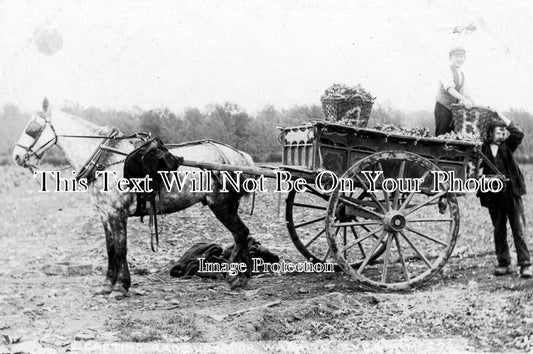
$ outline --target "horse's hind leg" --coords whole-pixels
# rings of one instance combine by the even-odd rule
[[[233,276],[229,274],[227,278],[231,288],[242,287],[246,285],[251,273],[251,260],[249,254],[247,239],[249,234],[249,230],[238,214],[239,198],[236,194],[220,194],[216,197],[208,201],[208,205],[218,219],[232,234],[234,238],[235,244],[229,260],[230,263],[239,262],[247,263],[247,271],[243,274],[238,274]]]

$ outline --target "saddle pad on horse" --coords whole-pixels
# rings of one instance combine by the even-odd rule
[[[124,178],[130,179],[133,178],[143,178],[148,176],[152,179],[151,187],[153,191],[150,193],[137,193],[137,208],[135,214],[140,216],[145,215],[145,200],[154,200],[156,194],[161,188],[162,181],[158,171],[170,171],[177,170],[183,159],[170,153],[163,143],[158,137],[154,137],[146,142],[136,149],[131,152],[126,158],[124,165]]]

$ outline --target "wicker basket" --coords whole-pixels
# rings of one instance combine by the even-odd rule
[[[465,106],[461,104],[452,104],[452,111],[454,126],[454,130],[456,133],[471,134],[482,139],[486,138],[487,129],[492,122],[500,119],[497,113],[486,107],[473,107],[469,109],[465,108]]]
[[[364,100],[362,97],[355,96],[350,98],[324,98],[321,100],[324,113],[327,120],[340,122],[349,125],[360,127],[366,127],[369,119],[373,103],[373,101]]]

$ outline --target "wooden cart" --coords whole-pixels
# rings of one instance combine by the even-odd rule
[[[450,257],[458,237],[460,219],[456,193],[450,191],[451,183],[441,183],[439,189],[434,189],[438,171],[453,171],[458,183],[466,181],[470,174],[475,175],[480,162],[479,143],[409,136],[319,121],[300,126],[282,128],[279,139],[283,153],[283,163],[278,169],[289,171],[294,178],[304,178],[307,183],[305,192],[289,191],[286,201],[286,223],[291,240],[302,255],[310,262],[334,262],[355,280],[369,287],[395,290],[406,289],[422,283],[436,274]],[[220,170],[243,170],[236,166],[202,164],[185,161],[184,165]],[[274,177],[276,169],[248,168],[242,172]],[[407,184],[394,189],[394,180],[408,182],[421,178],[417,191],[412,191]],[[375,177],[373,185],[369,183],[368,175]],[[318,184],[317,179],[321,174],[322,178]]]
[[[470,174],[475,175],[479,164],[479,143],[408,136],[318,121],[314,123],[296,127],[283,128],[279,140],[283,147],[283,165],[308,174],[323,170],[334,171],[342,182],[329,189],[310,183],[306,193],[290,192],[286,201],[286,221],[290,237],[299,251],[309,260],[315,262],[335,262],[355,280],[375,288],[404,289],[417,285],[435,275],[443,266],[453,251],[458,235],[460,218],[457,197],[460,193],[451,193],[445,184],[440,184],[437,192],[433,192],[435,180],[439,175],[433,171],[453,171],[456,178],[464,182]],[[416,178],[423,179],[418,192],[410,192],[408,183]],[[368,173],[382,171],[374,187],[369,182]],[[393,191],[394,181],[403,178],[404,184]]]

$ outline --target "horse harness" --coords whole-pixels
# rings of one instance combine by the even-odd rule
[[[154,141],[157,146],[156,151],[163,154],[165,162],[170,163],[163,167],[159,166],[148,170],[153,179],[159,177],[157,170],[176,170],[184,159],[172,155],[158,137],[152,139],[150,133],[141,132],[123,137],[118,129],[113,128],[105,135],[80,135],[58,134],[51,122],[51,118],[46,101],[43,105],[43,112],[38,112],[34,119],[27,124],[24,133],[34,140],[28,147],[18,143],[15,144],[27,151],[24,157],[26,162],[34,155],[39,161],[47,149],[51,146],[56,144],[59,137],[90,139],[103,139],[87,161],[79,170],[76,175],[76,179],[86,178],[89,182],[96,180],[95,171],[100,171],[110,166],[125,163],[124,177],[127,178],[126,165],[133,154]],[[159,232],[157,223],[156,194],[138,193],[137,198],[137,209],[134,215],[141,217],[141,223],[146,212],[150,215],[149,224],[151,239],[151,250],[156,252],[159,245]],[[211,146],[222,158],[224,164],[229,164],[230,160],[217,144],[226,146],[244,156],[240,151],[226,144],[208,139],[176,144],[168,144],[168,148],[187,146],[197,144]],[[128,139],[140,139],[142,145],[131,152],[127,153],[108,145],[113,142]],[[34,152],[34,147],[48,125],[53,133],[53,137]],[[101,162],[105,152],[126,156],[122,160],[105,164]],[[147,158],[146,163],[160,161],[161,155],[155,154],[159,157],[154,160]],[[156,191],[161,202],[160,184]],[[37,167],[27,164],[28,168],[33,172]],[[144,209],[146,201],[151,202],[148,210]],[[43,120],[38,123],[38,119]]]

